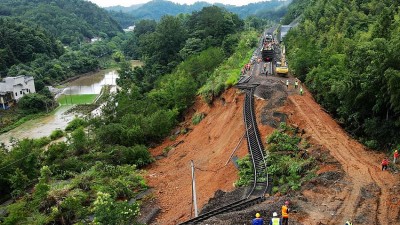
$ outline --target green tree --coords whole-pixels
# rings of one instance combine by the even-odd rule
[[[30,182],[29,178],[28,178],[20,168],[17,168],[14,173],[14,174],[10,176],[9,180],[11,187],[12,191],[13,189],[12,193],[11,193],[14,199],[19,198],[24,192],[25,194],[25,190]]]
[[[94,221],[96,224],[100,224],[115,225],[132,223],[136,218],[139,214],[139,206],[137,202],[130,204],[126,201],[118,202],[112,199],[109,193],[98,192],[97,195],[96,201],[94,202],[94,206],[93,211],[95,216]]]
[[[157,24],[155,20],[149,20],[143,19],[145,20],[140,20],[139,22],[135,24],[134,34],[138,37],[139,37],[144,34],[149,33],[155,32]]]
[[[86,152],[88,147],[88,142],[86,134],[83,128],[84,127],[80,127],[71,133],[71,145],[76,155],[80,155]]]

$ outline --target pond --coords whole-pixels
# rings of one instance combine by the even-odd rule
[[[49,136],[54,130],[59,129],[64,130],[68,123],[77,115],[71,114],[73,113],[66,114],[66,111],[74,106],[72,103],[68,105],[63,105],[59,107],[52,113],[43,117],[28,121],[14,129],[10,131],[0,135],[0,142],[4,143],[9,148],[11,138],[21,139],[28,138],[39,138]],[[99,95],[103,85],[112,85],[116,86],[116,78],[119,76],[115,70],[103,70],[92,75],[81,77],[64,85],[67,87],[62,91],[60,96],[64,95],[68,96],[69,94],[74,95]]]
[[[96,94],[100,94],[101,90],[104,85],[108,85],[115,86],[116,84],[116,78],[118,78],[118,73],[114,70],[106,70],[94,74],[92,75],[81,77],[77,79],[66,84],[64,89],[61,94],[68,95],[75,95]]]

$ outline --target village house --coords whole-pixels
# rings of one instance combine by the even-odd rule
[[[14,103],[18,102],[19,99],[25,95],[31,93],[35,93],[34,78],[30,76],[18,76],[16,77],[8,77],[4,78],[2,82],[0,82],[0,106],[2,109],[6,109],[13,105]]]

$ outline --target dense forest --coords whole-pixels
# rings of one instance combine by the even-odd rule
[[[54,1],[42,0],[29,1],[23,0],[14,1],[5,0],[0,2],[0,51],[2,56],[0,60],[0,78],[7,76],[27,75],[34,77],[37,94],[25,101],[28,97],[23,98],[22,103],[26,102],[31,104],[21,104],[11,115],[0,122],[0,131],[3,132],[3,128],[34,112],[47,111],[47,105],[56,106],[52,95],[45,86],[50,85],[55,85],[72,77],[110,66],[112,54],[118,54],[126,43],[128,37],[114,20],[110,18],[107,12],[94,4],[86,1],[68,1],[58,0]],[[91,43],[92,37],[100,37],[100,41]]]
[[[54,37],[50,35],[42,28],[38,26],[32,27],[26,25],[14,19],[4,19],[0,18],[0,51],[2,56],[0,59],[0,75],[5,76],[8,68],[18,63],[27,63],[34,60],[36,55],[41,55],[48,58],[56,58],[60,56],[64,53],[64,48]]]
[[[120,52],[113,52],[113,58],[120,63],[118,84],[120,88],[118,93],[110,95],[100,117],[85,119],[76,118],[63,130],[55,130],[50,136],[35,140],[22,140],[14,142],[12,151],[0,148],[0,191],[3,197],[10,197],[15,201],[0,212],[1,224],[137,224],[141,201],[128,202],[148,188],[140,169],[154,160],[151,156],[147,148],[158,143],[169,134],[181,119],[184,112],[193,102],[198,93],[209,102],[237,81],[242,67],[251,55],[257,43],[257,33],[253,28],[243,31],[245,22],[236,15],[213,5],[191,15],[165,16],[158,22],[151,20],[144,20],[138,23],[134,32],[130,33]],[[134,56],[142,58],[145,66],[133,69],[127,59]],[[67,138],[66,142],[51,143],[63,136]]]
[[[52,34],[64,44],[69,44],[75,41],[76,42],[84,41],[96,37],[112,37],[122,30],[116,22],[110,18],[106,11],[100,8],[94,4],[88,1],[76,0],[2,0],[0,3],[0,17],[13,17],[33,23],[33,26],[38,25],[42,27]]]
[[[191,13],[200,10],[204,7],[213,5],[206,2],[197,2],[191,5],[174,3],[170,1],[160,0],[154,0],[143,4],[128,7],[117,6],[105,8],[110,11],[112,16],[121,26],[126,27],[131,25],[135,22],[145,19],[155,20],[158,21],[164,15],[171,15],[175,16],[179,14]],[[278,21],[285,13],[288,5],[290,1],[275,1],[264,1],[241,6],[227,5],[216,3],[214,5],[218,6],[238,15],[243,19],[253,15],[254,16],[265,19]]]
[[[302,11],[302,21],[298,27],[291,30],[286,39],[289,63],[294,74],[307,84],[316,99],[322,106],[336,117],[349,133],[360,138],[363,143],[372,148],[390,147],[399,144],[400,126],[400,57],[398,56],[400,28],[399,1],[357,0],[343,1],[309,0],[294,1],[294,7],[289,9],[288,20],[295,18]]]

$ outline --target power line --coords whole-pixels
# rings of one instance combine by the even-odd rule
[[[5,168],[18,162],[24,159],[24,158],[28,158],[26,157],[30,156],[30,154],[27,155],[13,162],[8,164],[8,165],[1,167],[0,170],[4,169]]]

